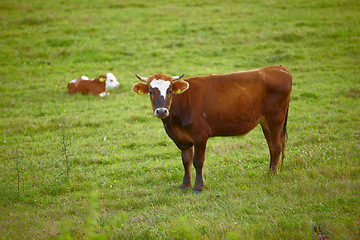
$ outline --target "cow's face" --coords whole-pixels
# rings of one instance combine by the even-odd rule
[[[153,113],[155,117],[161,118],[165,118],[169,116],[172,100],[173,94],[180,94],[188,89],[189,85],[186,81],[178,80],[184,75],[174,77],[163,74],[157,74],[146,78],[135,75],[142,81],[146,82],[146,84],[140,83],[134,84],[132,88],[133,91],[141,95],[149,93],[154,113]]]
[[[105,80],[106,85],[105,88],[107,89],[111,89],[119,87],[119,83],[114,75],[115,74],[109,73],[107,73]]]

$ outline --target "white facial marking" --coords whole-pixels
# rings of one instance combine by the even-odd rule
[[[108,89],[116,88],[119,87],[119,83],[114,75],[115,74],[109,73],[107,73],[106,78],[106,83],[105,81],[106,85],[105,88]]]
[[[151,87],[154,88],[158,88],[160,92],[160,95],[163,96],[164,100],[166,98],[166,94],[167,90],[168,89],[170,85],[170,81],[160,80],[155,80],[157,79],[153,80],[150,84]]]

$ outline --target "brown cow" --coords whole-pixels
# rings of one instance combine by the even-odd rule
[[[132,90],[140,95],[149,93],[155,116],[162,119],[167,134],[182,152],[182,157],[185,173],[180,190],[191,186],[191,163],[196,168],[196,177],[194,189],[196,193],[202,190],[203,186],[202,168],[205,160],[205,151],[208,138],[218,136],[233,136],[246,134],[260,124],[269,147],[270,155],[270,171],[277,175],[280,153],[284,157],[286,126],[292,82],[291,72],[285,67],[281,66],[269,66],[258,69],[221,75],[214,75],[194,77],[183,80],[177,80],[184,75],[173,77],[162,74],[158,74],[146,78],[135,75],[147,84],[139,83],[133,85]]]
[[[111,73],[107,73],[106,76],[102,75],[95,79],[91,80],[89,80],[89,78],[85,76],[80,77],[69,82],[67,86],[70,94],[75,94],[79,92],[83,94],[88,94],[97,95],[103,97],[106,95],[110,94],[107,90],[119,87],[119,84],[115,76]]]

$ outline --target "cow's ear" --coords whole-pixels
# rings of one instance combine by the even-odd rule
[[[148,86],[145,84],[141,83],[137,83],[132,86],[132,90],[136,93],[140,94],[138,95],[143,95],[148,93],[149,91]]]
[[[188,82],[181,80],[177,80],[179,81],[174,82],[172,86],[172,89],[175,94],[179,94],[184,92],[185,91],[189,88],[189,86]]]
[[[103,82],[107,80],[106,77],[107,76],[101,75],[100,75],[98,79],[100,81],[98,82]]]

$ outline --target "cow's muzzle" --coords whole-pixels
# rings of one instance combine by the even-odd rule
[[[169,116],[169,112],[167,108],[157,108],[156,110],[155,108],[154,115],[156,117],[161,118],[165,118]]]

